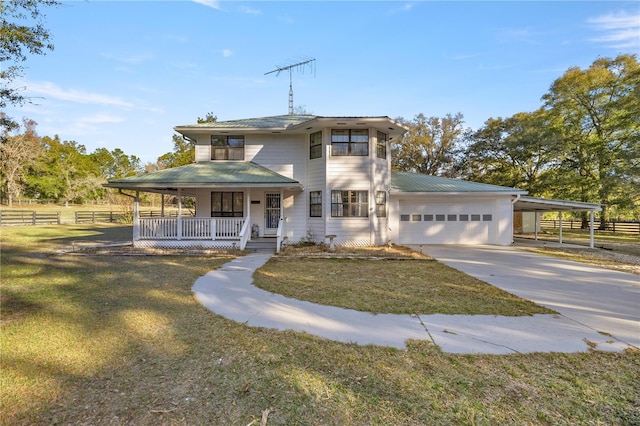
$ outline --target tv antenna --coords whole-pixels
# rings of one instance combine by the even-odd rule
[[[293,90],[292,85],[292,70],[304,70],[308,64],[313,71],[315,76],[315,57],[304,61],[289,65],[285,66],[276,66],[277,68],[264,74],[265,75],[276,73],[277,77],[282,71],[288,71],[290,79],[288,107],[289,107],[288,113],[291,115],[294,113]]]

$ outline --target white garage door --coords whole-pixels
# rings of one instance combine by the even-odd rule
[[[497,220],[493,213],[494,209],[494,202],[460,203],[456,204],[446,203],[420,203],[400,201],[399,206],[400,210],[399,235],[399,244],[493,244],[495,240]]]

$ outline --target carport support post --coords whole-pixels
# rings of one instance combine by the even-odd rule
[[[562,211],[559,211],[559,243],[562,244],[563,242],[562,232],[563,228],[563,220]]]
[[[534,238],[536,242],[538,239],[538,232],[540,224],[539,216],[539,212],[535,210],[534,215],[535,218],[534,223],[534,227],[535,229],[534,234]]]
[[[594,249],[594,212],[592,209],[589,213],[590,217],[590,248]]]

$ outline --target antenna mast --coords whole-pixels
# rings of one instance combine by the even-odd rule
[[[293,92],[292,81],[292,69],[300,70],[304,71],[306,65],[311,64],[310,66],[315,73],[314,63],[316,58],[312,58],[304,61],[289,65],[285,66],[276,66],[277,68],[264,74],[267,75],[275,72],[277,77],[282,71],[289,71],[290,82],[289,89],[289,107],[288,112],[291,116],[294,112]]]

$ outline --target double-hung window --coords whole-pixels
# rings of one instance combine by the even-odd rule
[[[245,141],[244,136],[240,135],[211,135],[211,160],[244,160],[244,151]]]
[[[333,190],[331,193],[331,217],[368,217],[368,191],[338,190]]]
[[[310,191],[310,202],[309,207],[310,217],[322,217],[322,191]]]
[[[310,159],[321,158],[322,156],[322,131],[318,131],[310,134]]]
[[[386,192],[384,191],[376,191],[376,216],[379,217],[386,217]]]
[[[243,213],[244,203],[243,192],[211,192],[211,217],[244,217]]]
[[[387,134],[378,131],[377,134],[377,147],[376,152],[377,158],[386,159],[387,157]]]
[[[369,149],[369,132],[365,129],[360,130],[334,129],[331,134],[331,150],[332,156],[367,156]]]

